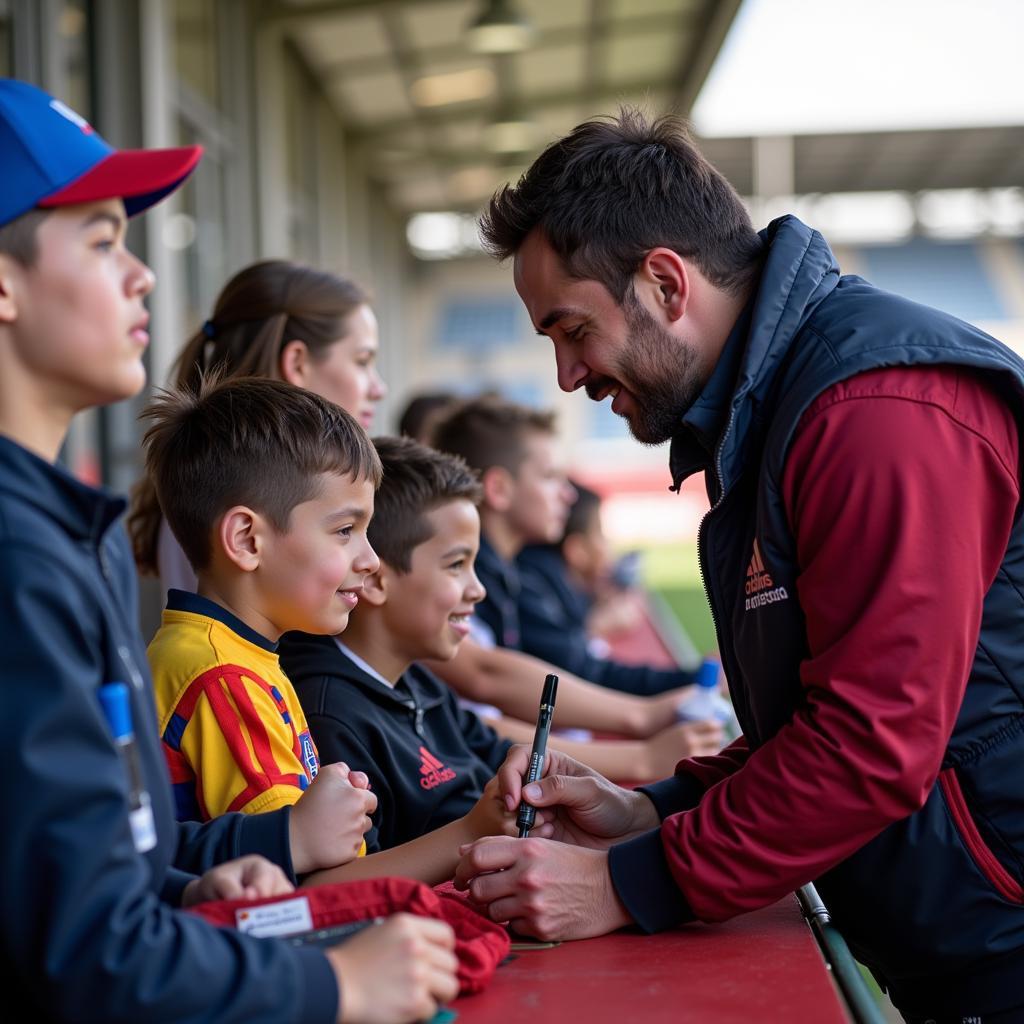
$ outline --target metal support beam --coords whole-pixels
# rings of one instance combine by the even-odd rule
[[[688,37],[692,41],[680,58],[679,71],[674,91],[673,106],[675,112],[684,115],[689,114],[719,52],[743,0],[714,0],[704,5],[702,22]]]
[[[497,110],[494,99],[486,101],[460,104],[457,108],[438,112],[424,110],[421,116],[434,127],[443,125],[476,121],[482,116],[489,116]],[[652,91],[662,91],[666,85],[663,79],[643,77],[635,80],[605,86],[588,99],[591,106],[608,102],[613,103],[631,95]],[[581,101],[579,88],[553,90],[549,92],[537,94],[521,102],[520,110],[524,116],[548,106],[562,105]],[[389,121],[376,123],[371,131],[357,132],[358,138],[366,140],[378,140],[394,135],[401,135],[415,127],[419,122],[408,117]]]
[[[593,0],[592,14],[585,29],[589,52],[593,54],[592,44],[605,38],[612,33],[619,39],[678,28],[681,19],[675,16],[653,15],[631,17],[627,20],[613,21],[608,13],[608,0]],[[393,56],[398,63],[413,56],[424,65],[444,63],[474,57],[462,41],[440,46],[394,51]],[[578,43],[581,37],[581,28],[574,26],[541,32],[534,36],[529,48],[531,54]],[[380,71],[381,57],[375,56],[340,61],[328,64],[320,69],[325,78],[354,76]],[[593,78],[591,71],[594,66],[588,62],[588,80]],[[695,20],[692,16],[683,16],[690,23]]]
[[[861,975],[860,970],[841,934],[832,923],[828,911],[812,883],[799,888],[796,894],[804,916],[816,939],[825,961],[845,999],[851,1015],[856,1024],[885,1024],[885,1019]]]
[[[257,9],[257,21],[262,24],[270,24],[297,23],[327,16],[374,11],[380,8],[381,0],[318,0],[298,6],[276,0],[264,0]],[[444,3],[449,0],[403,0],[408,5],[414,4],[421,6]]]

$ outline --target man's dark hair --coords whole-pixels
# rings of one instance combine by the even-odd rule
[[[555,414],[551,411],[534,409],[488,394],[461,403],[435,425],[431,438],[432,447],[460,456],[473,469],[482,474],[493,466],[501,466],[513,474],[517,473],[527,453],[526,442],[530,434],[554,435],[555,431]]]
[[[383,468],[383,479],[376,496],[374,514],[368,529],[369,541],[381,560],[401,575],[410,571],[413,551],[433,535],[425,514],[446,503],[462,499],[478,505],[482,498],[482,488],[476,475],[461,458],[431,449],[409,438],[385,438],[375,438],[374,443]]]
[[[630,282],[647,252],[662,246],[692,260],[712,285],[734,294],[741,292],[756,269],[763,245],[737,192],[694,146],[683,120],[669,114],[650,122],[638,109],[622,108],[617,116],[583,122],[564,138],[548,147],[514,185],[507,185],[493,196],[479,224],[486,249],[499,260],[515,254],[533,229],[539,228],[562,261],[570,277],[600,281],[621,306],[628,294]]]
[[[43,209],[32,209],[0,227],[0,254],[7,254],[24,267],[30,267],[34,264],[38,254],[37,230],[51,211]]]
[[[382,470],[375,449],[359,424],[346,411],[313,393],[284,382],[263,378],[206,379],[200,380],[198,390],[165,391],[159,394],[141,416],[151,422],[144,439],[146,469],[154,483],[160,506],[173,533],[195,571],[208,567],[211,555],[211,533],[219,517],[234,505],[245,505],[266,516],[277,531],[287,531],[292,508],[317,496],[322,473],[335,473],[380,484]]]

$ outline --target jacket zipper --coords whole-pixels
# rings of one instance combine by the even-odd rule
[[[708,583],[708,577],[705,571],[705,543],[704,538],[707,522],[711,515],[724,501],[725,494],[722,480],[721,451],[725,440],[731,430],[735,418],[736,410],[734,405],[730,410],[729,418],[715,450],[712,468],[714,479],[718,492],[715,502],[703,516],[698,527],[698,570],[712,619],[720,655],[725,657],[717,614]]]
[[[120,624],[117,616],[107,614],[111,630],[115,635],[117,651],[128,673],[128,681],[135,692],[140,694],[145,692],[145,681],[135,662],[129,646],[120,636]],[[101,574],[107,586],[107,599],[112,606],[116,606],[116,600],[112,590],[111,568],[102,537],[96,547],[97,559]]]

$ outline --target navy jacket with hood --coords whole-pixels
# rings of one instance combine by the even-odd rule
[[[125,503],[92,489],[7,439],[0,436],[0,636],[4,713],[0,718],[0,772],[5,782],[0,803],[4,839],[0,846],[0,924],[5,998],[30,1018],[63,1020],[230,1022],[335,1021],[339,996],[333,973],[323,953],[219,929],[175,908],[192,873],[245,853],[262,853],[290,870],[287,812],[253,816],[227,815],[207,825],[175,823],[167,771],[160,746],[145,652],[138,629],[135,575],[126,536],[119,522]],[[97,687],[112,681],[127,682],[143,781],[151,797],[158,843],[147,853],[137,853],[130,830],[127,773],[97,701]]]

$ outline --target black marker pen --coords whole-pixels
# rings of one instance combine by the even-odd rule
[[[536,781],[541,777],[546,754],[546,748],[552,720],[558,680],[556,675],[550,674],[546,676],[541,698],[539,713],[528,770],[524,780],[524,787]],[[521,799],[517,817],[517,823],[520,838],[526,837],[535,824],[536,808]]]

